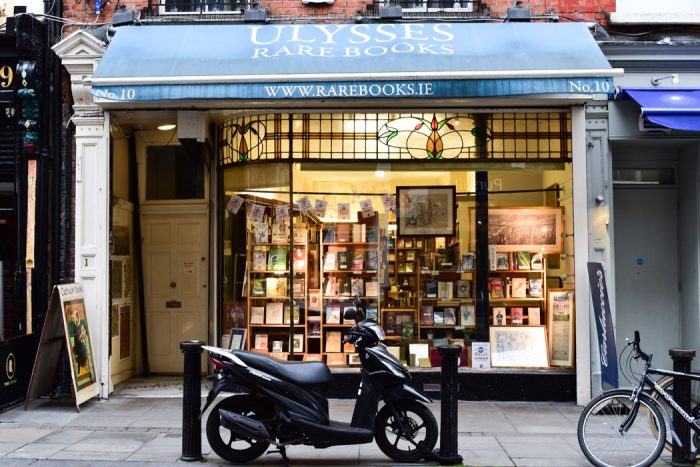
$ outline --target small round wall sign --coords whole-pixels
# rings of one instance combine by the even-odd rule
[[[13,353],[10,353],[7,358],[6,360],[5,369],[8,380],[12,380],[15,374],[16,370],[16,361],[15,357]]]

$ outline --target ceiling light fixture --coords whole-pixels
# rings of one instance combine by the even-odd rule
[[[158,130],[164,131],[173,130],[175,127],[176,129],[176,124],[169,123],[165,123],[158,126],[157,125]]]

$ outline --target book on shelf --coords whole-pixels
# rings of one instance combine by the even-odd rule
[[[352,325],[356,324],[356,320],[352,319],[346,319],[345,316],[345,310],[348,309],[356,309],[356,308],[353,304],[349,304],[345,303],[341,308],[341,312],[340,313],[342,321],[342,324],[352,324]]]
[[[352,353],[348,354],[348,365],[355,366],[357,366],[361,364],[360,355],[356,353]]]
[[[489,278],[490,298],[504,298],[504,282],[503,278]]]
[[[340,305],[328,305],[325,310],[326,316],[326,324],[340,324]]]
[[[527,278],[513,277],[511,280],[511,298],[525,298],[527,295]]]
[[[299,296],[304,294],[305,284],[305,282],[303,278],[295,278],[293,281],[293,293],[295,296]]]
[[[278,360],[285,361],[287,360],[288,353],[286,352],[270,352],[269,355],[271,357]]]
[[[273,340],[272,343],[272,353],[279,353],[283,352],[284,347],[283,344],[284,344],[282,340]]]
[[[536,298],[540,298],[543,296],[542,283],[542,279],[540,278],[529,279],[530,287],[530,296]]]
[[[305,248],[300,248],[294,247],[292,256],[293,262],[293,268],[295,272],[299,272],[304,270],[306,266],[306,252]]]
[[[364,288],[364,280],[361,278],[352,278],[351,281],[351,295],[354,296],[363,296]]]
[[[537,270],[541,270],[543,269],[544,261],[544,255],[541,253],[535,253],[531,255],[530,264],[530,269]]]
[[[284,304],[281,302],[270,302],[265,305],[265,324],[275,325],[279,324],[283,324],[283,310]]]
[[[456,325],[456,308],[452,307],[446,307],[443,309],[443,313],[444,325],[448,325],[452,326]]]
[[[265,318],[265,306],[251,306],[250,324],[264,324]]]
[[[449,345],[449,341],[447,337],[443,338],[433,338],[431,342],[434,347],[442,346],[446,346]]]
[[[291,317],[289,304],[285,303],[284,305],[283,324],[290,324],[290,319]],[[300,306],[295,304],[293,307],[294,317],[294,324],[299,324],[300,320]]]
[[[334,227],[336,228],[335,235],[336,239],[335,240],[336,242],[341,243],[351,242],[351,224],[338,224]]]
[[[334,243],[335,241],[335,228],[334,226],[330,226],[328,227],[323,229],[323,242],[326,243]]]
[[[464,348],[465,346],[465,339],[461,338],[449,338],[449,345],[457,345]]]
[[[324,268],[323,266],[324,271],[333,271],[338,269],[337,257],[336,253],[331,252],[327,252],[324,256]]]
[[[345,251],[340,251],[338,252],[337,253],[337,270],[348,270],[350,269],[349,252]]]
[[[271,243],[283,244],[289,242],[289,232],[290,227],[288,222],[273,222],[271,228]]]
[[[469,298],[470,296],[471,288],[470,281],[466,280],[458,280],[457,283],[457,297],[460,298]]]
[[[309,337],[319,337],[321,334],[321,316],[308,316],[307,321],[308,333]]]
[[[367,225],[366,228],[366,232],[365,241],[371,243],[376,243],[378,240],[377,231],[377,227],[369,225]]]
[[[510,269],[510,256],[508,252],[496,252],[496,270],[506,270]]]
[[[530,263],[530,251],[516,251],[515,254],[515,269],[520,270],[528,270],[531,268]]]
[[[334,276],[326,277],[324,288],[324,295],[329,296],[333,296],[338,295],[338,278]]]
[[[364,243],[366,240],[366,224],[352,224],[352,241],[358,243]]]
[[[269,241],[268,232],[268,224],[265,222],[258,222],[253,224],[254,243],[266,243]]]
[[[523,323],[523,308],[521,307],[511,307],[510,311],[511,313],[511,324],[514,325],[522,325]]]
[[[367,251],[365,254],[365,270],[376,271],[378,268],[378,251]]]
[[[460,326],[475,326],[475,310],[474,305],[470,304],[460,304]]]
[[[266,296],[271,297],[282,297],[287,296],[287,287],[288,285],[286,277],[265,277],[266,285]]]
[[[492,324],[495,325],[505,325],[506,323],[506,308],[504,307],[493,307],[492,309],[493,319]]]
[[[294,243],[306,243],[308,235],[308,224],[298,224],[294,226],[293,238],[294,236]]]
[[[338,295],[345,296],[350,296],[352,292],[352,282],[351,278],[346,276],[347,277],[340,277],[338,280]]]
[[[401,335],[402,339],[413,339],[414,337],[414,326],[412,322],[402,322],[401,325]]]
[[[356,350],[354,345],[355,344],[347,342],[349,343],[343,343],[343,352],[346,353],[351,353],[356,351],[354,350]]]
[[[376,322],[378,321],[378,311],[377,307],[366,307],[365,311],[366,313],[366,319],[372,320]]]
[[[275,271],[283,271],[287,269],[287,247],[271,247],[268,256],[268,270]]]
[[[266,334],[256,334],[255,337],[255,343],[254,348],[257,350],[262,350],[267,351],[268,349],[268,335]]]
[[[539,325],[541,324],[540,313],[540,307],[528,307],[527,309],[528,325],[533,326]]]
[[[254,249],[252,255],[252,271],[262,271],[266,270],[267,262],[267,251],[259,249]]]
[[[335,354],[330,354],[326,355],[326,364],[331,367],[336,366],[346,366],[346,357],[344,353],[337,353]]]
[[[444,325],[444,310],[442,309],[438,309],[433,311],[433,319],[434,325],[439,326]]]
[[[325,352],[329,353],[336,352],[341,352],[342,336],[341,331],[328,331],[325,335]]]
[[[221,348],[228,349],[230,346],[230,338],[231,338],[230,334],[222,334],[221,338],[220,345]]]
[[[351,270],[356,271],[362,271],[364,266],[364,253],[360,251],[359,251],[352,252],[351,266]]]
[[[252,296],[265,296],[266,291],[265,288],[266,281],[265,278],[253,278],[251,282],[252,292]]]
[[[430,279],[429,280],[425,280],[425,287],[424,291],[426,299],[427,298],[437,298],[438,296],[438,281]]]
[[[488,257],[489,259],[489,269],[491,270],[495,270],[497,269],[497,265],[496,254],[497,256],[496,247],[493,245],[489,245]]]
[[[303,353],[304,349],[304,335],[302,334],[293,334],[292,339],[292,346],[293,352]]]
[[[365,283],[365,296],[371,297],[375,297],[379,296],[379,283],[376,281],[370,281]]]
[[[428,305],[421,306],[420,324],[426,326],[432,326],[434,323],[433,311],[433,307]]]
[[[474,253],[469,252],[467,253],[462,254],[461,265],[461,270],[464,271],[469,271],[474,269]]]
[[[387,346],[386,349],[392,356],[396,358],[397,361],[401,362],[401,347],[399,346]]]

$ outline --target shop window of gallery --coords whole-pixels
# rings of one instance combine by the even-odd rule
[[[244,0],[158,0],[157,4],[159,14],[165,14],[172,15],[197,13],[204,14],[208,13],[215,14],[232,14],[239,15],[243,11],[251,6],[251,2]]]
[[[355,294],[363,297],[369,316],[381,323],[388,337],[387,346],[409,366],[432,366],[431,349],[450,341],[469,347],[475,342],[474,172],[456,167],[440,171],[433,164],[429,177],[435,184],[424,191],[426,166],[411,162],[353,164],[336,161],[331,164],[297,163],[258,163],[224,168],[225,214],[223,242],[224,295],[221,327],[230,344],[286,358],[321,359],[332,365],[355,366],[354,352],[340,343],[352,324],[343,322],[343,311]],[[504,367],[572,365],[573,313],[561,317],[564,323],[553,320],[550,311],[556,306],[559,311],[573,304],[573,290],[561,290],[567,271],[572,271],[573,243],[564,233],[565,216],[570,214],[571,195],[561,196],[571,184],[571,164],[565,162],[519,171],[489,170],[490,208],[496,221],[489,240],[494,246],[489,255],[489,335],[480,339],[490,346],[488,363]],[[277,138],[260,138],[247,156],[265,160],[265,141],[274,142],[274,151],[315,151],[321,158],[350,157],[349,151],[379,151],[384,126],[377,118],[361,120],[362,133],[358,132],[355,119],[300,115],[311,129],[315,120],[326,132],[354,130],[357,136],[354,141],[345,135],[342,141],[281,141]],[[430,210],[413,215],[421,228],[411,230],[412,223],[400,215],[403,198],[427,196],[430,203],[446,202],[449,220],[430,221]],[[568,144],[559,134],[555,141],[526,142],[522,147],[536,155],[567,150]],[[298,126],[293,119],[275,118],[268,127],[285,132]],[[511,349],[526,343],[529,354],[522,360],[507,358]],[[497,141],[492,145],[504,151],[516,151],[519,142]],[[431,116],[422,119],[436,129],[445,118]],[[560,352],[551,358],[553,341],[562,342]],[[520,124],[505,117],[504,123],[511,131]],[[534,132],[546,125],[521,125]],[[466,355],[464,363],[476,363],[473,355]],[[443,221],[442,232],[430,228]],[[554,244],[545,252],[538,244]],[[258,135],[266,130],[259,125]]]

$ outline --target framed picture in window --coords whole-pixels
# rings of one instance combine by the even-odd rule
[[[549,343],[549,350],[550,364],[553,366],[572,367],[574,355],[574,290],[563,288],[561,289],[549,289],[547,292],[547,323]]]
[[[534,206],[534,207],[503,207],[488,208],[488,244],[498,252],[521,251],[539,252],[544,254],[563,253],[563,207]],[[475,251],[476,247],[475,216],[475,209],[470,207],[469,251]]]
[[[232,328],[230,331],[230,350],[244,350],[246,345],[246,334],[247,330],[244,328]]]
[[[455,236],[455,222],[456,190],[455,186],[396,186],[397,210],[397,235],[402,236]]]
[[[490,326],[489,331],[490,335],[491,359],[492,367],[548,367],[547,345],[544,326]]]

